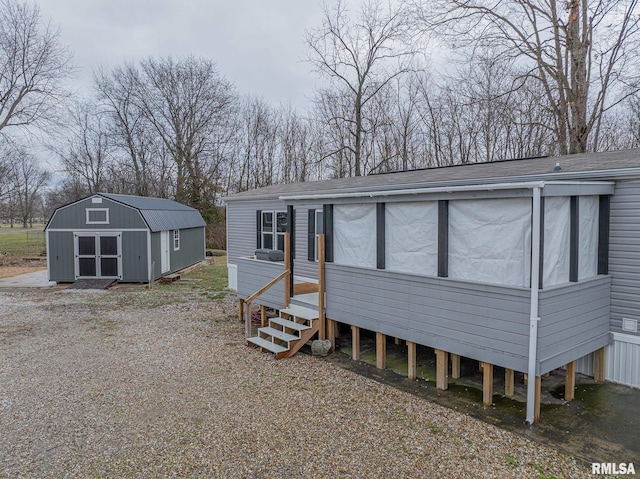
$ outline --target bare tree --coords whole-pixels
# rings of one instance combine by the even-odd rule
[[[65,97],[65,93],[62,87],[63,81],[72,73],[71,54],[60,44],[58,31],[54,29],[48,24],[43,23],[38,6],[11,0],[0,0],[0,132],[10,127],[25,127],[51,118]]]
[[[363,137],[366,132],[364,114],[364,110],[368,103],[391,81],[409,70],[409,65],[413,52],[405,42],[406,20],[401,10],[383,7],[381,1],[369,1],[363,5],[356,18],[351,18],[343,3],[339,0],[333,9],[324,5],[322,27],[306,32],[305,42],[309,50],[308,61],[312,64],[315,71],[332,81],[349,96],[350,106],[345,117],[338,119],[346,124],[351,139],[338,146],[353,156],[353,175],[358,176],[363,175]]]
[[[106,184],[108,168],[112,159],[111,155],[112,149],[108,132],[106,114],[98,110],[95,104],[88,102],[78,103],[68,110],[68,126],[66,130],[59,133],[57,143],[53,143],[50,148],[58,157],[68,177],[73,179],[72,183],[78,183],[83,184],[87,195],[103,191]]]
[[[41,197],[42,191],[42,187],[46,185],[50,179],[50,173],[40,167],[36,159],[23,149],[19,149],[14,152],[12,165],[10,171],[10,177],[13,183],[13,187],[15,202],[24,229],[32,225],[35,209]]]
[[[556,0],[435,0],[418,6],[417,15],[424,29],[437,31],[459,48],[489,46],[499,51],[502,57],[511,59],[518,68],[525,71],[511,88],[519,88],[527,78],[539,81],[546,95],[545,105],[552,113],[552,128],[561,154],[581,152],[598,149],[600,126],[605,113],[640,88],[640,72],[638,57],[639,14],[637,10],[637,0],[572,0],[560,2]],[[465,50],[467,55],[473,51]]]
[[[102,107],[110,119],[108,126],[114,149],[118,150],[120,161],[112,166],[115,176],[119,176],[122,183],[120,188],[114,188],[124,193],[147,196],[153,193],[153,179],[159,165],[162,169],[162,163],[158,164],[158,147],[159,139],[152,125],[148,120],[140,106],[136,96],[141,81],[137,69],[131,64],[123,67],[117,67],[109,72],[101,71],[96,74],[95,81],[99,100],[103,103]]]
[[[235,96],[232,85],[217,72],[212,61],[190,57],[181,60],[167,59],[148,59],[142,62],[135,95],[135,102],[162,142],[164,150],[169,154],[175,164],[176,178],[175,199],[199,209],[206,216],[205,209],[214,206],[219,188],[214,181],[218,174],[219,164],[224,158],[218,150],[228,136],[220,133],[218,129],[226,129],[235,104]]]

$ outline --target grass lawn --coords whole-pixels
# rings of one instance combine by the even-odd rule
[[[0,230],[0,254],[4,254],[9,253],[16,256],[38,256],[45,252],[46,247],[45,242],[45,233],[39,230],[29,230],[4,228]]]
[[[199,290],[212,299],[221,299],[226,295],[225,290],[228,284],[227,273],[227,260],[226,251],[220,250],[213,250],[214,256],[210,258],[207,262],[203,263],[188,273],[181,277],[185,279],[199,279],[201,281],[193,285],[194,288]]]

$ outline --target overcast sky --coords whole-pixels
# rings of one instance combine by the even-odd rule
[[[38,0],[42,16],[60,28],[62,42],[69,47],[80,70],[79,84],[87,88],[95,68],[102,66],[112,66],[149,57],[183,56],[192,55],[205,57],[214,61],[220,73],[235,84],[239,93],[260,95],[275,106],[281,101],[291,101],[296,107],[305,108],[317,78],[310,71],[310,65],[301,61],[305,53],[303,42],[304,30],[321,25],[321,11],[320,0],[64,0]]]

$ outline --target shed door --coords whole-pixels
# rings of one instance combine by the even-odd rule
[[[167,273],[170,269],[170,242],[169,231],[161,231],[161,273]]]
[[[75,233],[75,273],[76,279],[97,277],[102,278],[113,278],[122,279],[121,248],[121,233]]]

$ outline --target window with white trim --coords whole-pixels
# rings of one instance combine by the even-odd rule
[[[261,241],[260,247],[264,249],[274,249],[284,251],[284,238],[287,231],[287,213],[282,211],[261,211],[260,237]]]
[[[173,250],[176,251],[180,250],[180,230],[173,230]]]
[[[109,208],[86,208],[86,224],[109,224]]]

